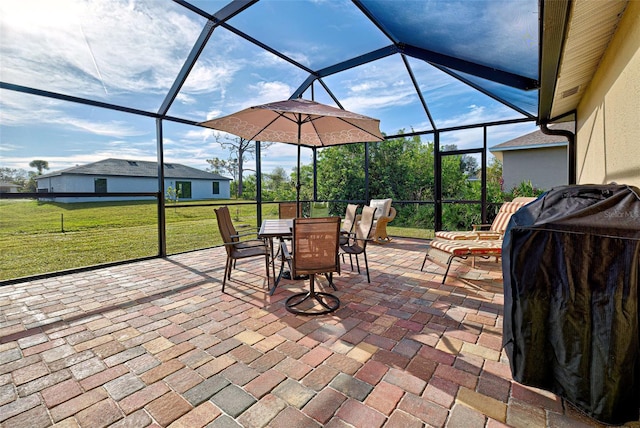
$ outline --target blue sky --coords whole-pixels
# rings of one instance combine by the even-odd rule
[[[205,19],[169,0],[25,0],[0,2],[0,81],[150,111],[157,112],[205,23]],[[0,89],[0,166],[30,170],[31,159],[46,159],[52,171],[111,157],[156,161],[156,125],[154,119]],[[309,73],[259,48],[221,27],[213,34],[168,114],[199,122],[255,105],[288,98],[306,78]],[[230,25],[286,54],[305,66],[315,70],[391,44],[349,0],[315,1],[263,0],[229,21]],[[400,129],[427,130],[431,128],[399,54],[324,78],[326,84],[346,109],[381,119],[382,132],[393,135]],[[408,59],[438,128],[522,117],[516,112],[419,60]],[[216,142],[213,130],[164,121],[165,161],[206,169],[206,159],[230,157]],[[506,19],[514,5],[537,4],[532,0],[466,2],[482,8],[482,14],[498,40],[507,32],[525,44],[535,37],[528,19]],[[289,172],[295,167],[296,147],[276,143],[263,153],[263,172],[268,172],[281,165]],[[488,129],[489,147],[535,130],[529,123]],[[476,147],[482,144],[482,130],[468,130],[444,135],[443,144],[455,144],[460,148]],[[193,1],[194,5],[212,14],[224,6],[225,1]],[[315,85],[315,100],[334,104],[321,85]],[[310,163],[311,150],[303,150],[303,163]],[[414,7],[426,7],[430,2],[415,2]],[[374,2],[379,6],[391,7],[392,3]],[[249,160],[246,167],[253,168],[254,160]],[[476,26],[485,21],[476,18]],[[505,28],[495,28],[503,21]]]

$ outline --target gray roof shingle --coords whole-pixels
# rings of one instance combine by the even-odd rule
[[[562,146],[566,146],[568,143],[565,137],[556,135],[548,135],[539,130],[496,145],[489,149],[491,152],[512,150],[529,149]],[[565,130],[574,131],[574,122],[566,122],[562,123],[548,125],[549,129],[556,130]]]
[[[43,178],[62,175],[94,175],[117,176],[144,177],[157,177],[157,163],[146,161],[118,159],[109,158],[107,159],[84,165],[77,166],[43,175],[36,178]],[[174,163],[164,163],[164,174],[166,179],[191,179],[224,180],[231,181],[232,179],[223,176],[219,174],[208,172],[180,164]]]

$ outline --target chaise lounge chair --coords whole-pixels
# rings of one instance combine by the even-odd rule
[[[492,224],[488,224],[472,225],[472,231],[436,231],[435,238],[443,240],[501,240],[503,236],[508,223],[511,217],[517,210],[536,199],[535,197],[518,197],[512,201],[503,203],[498,212]],[[489,227],[487,231],[481,229]]]
[[[444,284],[454,258],[466,259],[472,256],[472,267],[475,267],[475,257],[489,258],[490,257],[501,257],[502,245],[502,239],[486,240],[487,239],[473,240],[436,240],[432,241],[422,264],[421,271],[423,270],[430,251],[433,249],[441,251],[445,253],[449,256],[446,265],[446,270],[441,283]]]

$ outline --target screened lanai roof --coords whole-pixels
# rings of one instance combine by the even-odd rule
[[[166,160],[205,168],[205,159],[217,156],[211,130],[189,126],[254,105],[301,96],[380,119],[382,131],[389,136],[411,132],[426,133],[478,124],[521,120],[510,131],[489,135],[489,146],[535,130],[533,120],[546,121],[573,111],[587,87],[627,2],[623,1],[454,0],[246,0],[229,2],[225,0],[23,0],[0,2],[0,145],[2,166],[25,168],[34,156],[48,160],[52,169],[61,169],[114,156],[154,160],[157,147],[157,118],[165,119],[162,132]],[[281,148],[270,159],[286,153]],[[464,138],[452,141],[464,146]]]
[[[385,133],[395,133],[399,128],[423,130],[446,126],[448,105],[460,95],[492,109],[508,105],[517,110],[508,116],[536,115],[537,103],[538,53],[538,4],[536,0],[481,0],[472,2],[379,0],[318,2],[312,1],[198,1],[160,2],[153,0],[98,2],[89,0],[58,2],[53,10],[44,2],[24,1],[18,6],[3,5],[2,81],[154,112],[168,106],[168,114],[195,121],[202,121],[204,112],[210,116],[219,110],[225,113],[270,94],[277,99],[307,91],[310,78],[315,81],[315,96],[329,102],[332,93],[338,102],[384,115],[384,109],[396,108],[411,112],[401,119],[383,120]],[[204,47],[174,101],[166,100],[186,61],[191,61],[200,45]],[[486,93],[486,97],[469,91],[469,84]],[[198,39],[208,37],[209,27],[214,28],[206,45]]]
[[[95,141],[104,135],[150,145],[155,129],[153,124],[140,125],[117,110],[142,114],[143,118],[168,117],[176,123],[193,124],[253,105],[300,96],[378,118],[385,135],[396,135],[400,130],[418,132],[502,120],[535,118],[538,106],[538,50],[539,10],[537,0],[416,1],[362,0],[355,1],[267,0],[254,1],[60,0],[29,0],[0,3],[0,37],[3,127],[14,127],[28,122],[38,136],[47,136],[53,144],[58,135],[91,131]],[[202,143],[202,134],[168,128],[164,137],[174,141]],[[74,102],[79,100],[116,109],[111,111],[94,108],[89,114]],[[19,141],[18,131],[7,128],[2,134]],[[59,99],[30,96],[42,91]]]

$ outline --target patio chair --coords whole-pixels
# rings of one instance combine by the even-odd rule
[[[353,262],[351,257],[355,255],[358,272],[360,275],[360,269],[358,256],[363,253],[368,283],[370,283],[370,278],[366,253],[366,247],[367,243],[370,239],[368,237],[373,226],[374,219],[377,209],[366,205],[363,209],[360,220],[355,227],[355,231],[349,234],[348,242],[340,245],[341,253],[350,255],[351,268],[353,271]]]
[[[228,207],[224,207],[214,209],[220,233],[224,243],[227,254],[224,277],[223,276],[222,292],[224,292],[227,279],[231,280],[231,270],[235,267],[235,263],[238,259],[242,259],[261,256],[265,257],[265,262],[267,278],[267,284],[269,281],[269,249],[267,245],[263,240],[257,239],[251,239],[241,240],[248,236],[257,236],[254,232],[250,233],[238,234],[232,222]]]
[[[495,218],[491,224],[474,224],[471,231],[439,231],[435,232],[435,238],[443,240],[497,240],[502,239],[511,216],[519,209],[538,198],[532,197],[518,197],[512,201],[503,203],[498,212]],[[488,231],[482,229],[488,227]]]
[[[375,214],[374,221],[370,238],[375,243],[382,244],[391,241],[391,237],[388,236],[387,231],[387,224],[395,218],[396,214],[396,210],[391,205],[393,199],[387,198],[389,199],[372,199],[369,204],[370,207],[377,208]]]
[[[308,275],[310,283],[308,292],[297,293],[289,297],[285,303],[286,309],[292,313],[304,315],[315,315],[328,313],[336,310],[340,304],[339,298],[331,294],[315,291],[316,274],[324,274],[332,287],[336,289],[332,279],[333,272],[340,273],[340,265],[338,255],[340,217],[324,217],[322,218],[295,218],[293,222],[292,253],[289,253],[286,243],[281,244],[283,254],[289,265],[292,277],[297,277],[301,275]]]
[[[348,235],[352,232],[354,227],[356,223],[356,212],[359,206],[355,204],[348,204],[346,210],[344,219],[343,219],[340,231],[341,235],[340,240],[340,244],[344,244],[348,243]]]
[[[296,204],[295,202],[283,202],[279,204],[279,219],[292,219],[297,217]],[[299,210],[302,218],[302,203],[299,203]]]
[[[472,257],[472,267],[475,267],[475,258],[479,257],[483,258],[496,257],[496,260],[501,257],[502,245],[502,239],[488,240],[441,240],[435,239],[430,242],[430,246],[426,254],[422,264],[421,271],[423,270],[426,262],[430,255],[430,251],[433,249],[441,251],[447,254],[448,258],[446,264],[446,270],[441,283],[444,284],[454,258],[466,259]]]

